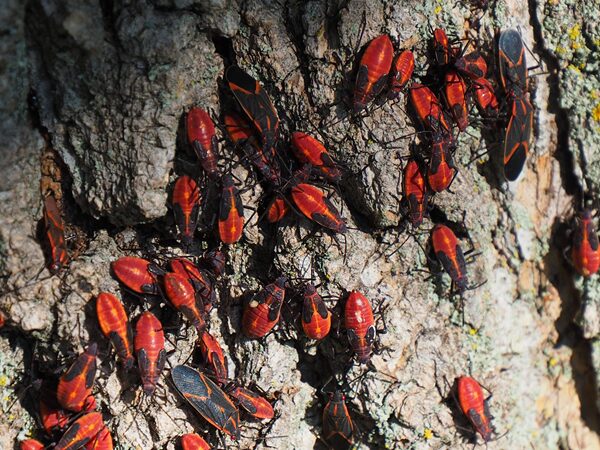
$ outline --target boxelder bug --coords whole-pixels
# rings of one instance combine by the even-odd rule
[[[219,221],[218,225],[220,238],[223,243],[228,244],[236,243],[241,238],[244,225],[244,209],[240,194],[231,175],[227,174],[222,177],[222,192],[220,204]]]
[[[21,441],[19,445],[19,450],[43,450],[45,449],[45,445],[35,439],[26,439],[28,440]]]
[[[384,34],[372,40],[367,46],[360,60],[354,91],[354,97],[353,104],[354,112],[358,113],[380,93],[386,85],[392,62],[393,54],[393,48],[392,43],[388,35]]]
[[[404,169],[403,176],[403,195],[405,200],[408,205],[410,222],[414,229],[422,223],[425,213],[427,207],[428,195],[425,181],[418,163],[413,159],[409,159]]]
[[[184,275],[177,273],[170,272],[165,275],[163,280],[166,295],[172,305],[184,315],[193,325],[199,333],[202,333],[206,327],[204,316],[204,306],[199,295],[197,297],[193,286]]]
[[[444,82],[445,100],[454,120],[460,131],[465,131],[468,125],[468,114],[466,94],[467,88],[463,78],[454,70],[450,70],[446,72]]]
[[[75,412],[79,412],[85,409],[89,410],[95,401],[91,394],[96,374],[96,363],[97,343],[91,343],[88,347],[85,352],[81,354],[64,374],[59,379],[57,390],[57,399],[61,407],[67,410]]]
[[[112,436],[108,428],[104,425],[98,434],[90,441],[84,446],[85,450],[113,450],[113,441]]]
[[[274,184],[279,184],[281,175],[279,167],[276,160],[274,159],[275,155],[273,151],[269,152],[264,152],[260,146],[258,140],[254,134],[254,129],[240,116],[236,114],[227,114],[224,119],[225,126],[230,139],[234,144],[242,149],[245,156],[256,168],[265,179]]]
[[[504,173],[507,180],[514,181],[520,174],[525,163],[529,148],[533,126],[533,107],[526,97],[515,97],[509,99],[509,107],[510,115],[505,134],[504,147]]]
[[[349,342],[352,349],[356,354],[358,361],[362,364],[366,364],[370,359],[375,338],[376,332],[373,312],[369,300],[358,291],[352,291],[347,298],[344,311],[345,326]]]
[[[466,264],[463,252],[453,231],[448,227],[438,223],[432,230],[431,235],[432,248],[438,260],[450,277],[460,293],[466,290],[468,282],[466,268]]]
[[[150,312],[143,312],[136,323],[136,332],[134,342],[134,347],[137,357],[140,376],[142,380],[144,393],[149,396],[154,393],[158,379],[164,367],[166,359],[165,342],[164,333],[160,321]]]
[[[485,60],[478,51],[473,51],[457,59],[454,64],[454,67],[459,71],[465,75],[473,79],[477,79],[485,77],[487,73],[487,64]]]
[[[240,435],[239,422],[239,412],[231,400],[218,386],[202,373],[190,367],[180,365],[175,367],[171,371],[172,379],[177,389],[183,398],[189,402],[192,406],[205,420],[218,429],[228,434],[234,439],[238,440]]]
[[[280,195],[276,195],[271,201],[267,207],[267,221],[270,223],[275,223],[280,221],[286,216],[290,209],[288,204],[284,197]]]
[[[204,331],[197,340],[197,345],[199,348],[203,359],[206,365],[207,364],[218,383],[223,384],[227,382],[228,378],[228,365],[222,349],[219,343],[208,331]]]
[[[396,98],[400,92],[409,82],[413,74],[415,66],[414,54],[409,50],[403,50],[396,58],[393,63],[390,75],[390,89],[388,94],[388,98]]]
[[[263,146],[263,152],[269,151],[275,144],[278,137],[279,119],[276,111],[267,93],[262,87],[260,83],[236,66],[230,66],[225,73],[225,78],[230,88],[236,99],[248,117],[252,122],[261,135]]]
[[[69,422],[69,414],[63,409],[56,405],[54,399],[40,399],[39,408],[39,415],[42,426],[48,435],[52,435],[56,431],[61,431],[65,429]]]
[[[496,115],[499,108],[499,103],[494,91],[494,89],[490,81],[484,78],[479,78],[472,82],[475,92],[475,101],[480,112],[483,116]]]
[[[261,338],[267,335],[279,321],[281,308],[285,297],[285,292],[287,280],[285,277],[279,277],[272,283],[267,285],[253,297],[249,303],[244,309],[242,320],[242,327],[245,334],[251,338]]]
[[[491,416],[488,407],[488,399],[484,399],[482,388],[477,381],[470,377],[466,376],[462,376],[456,379],[458,394],[458,400],[461,410],[469,420],[477,432],[481,435],[485,442],[491,441],[493,430],[491,423]]]
[[[337,389],[334,393],[330,394],[330,398],[323,411],[323,438],[331,447],[337,450],[342,449],[347,449],[351,448],[353,441],[353,436],[354,428],[353,423],[345,403],[345,395]]]
[[[323,144],[315,138],[305,133],[296,131],[292,135],[292,150],[296,158],[303,164],[309,164],[316,168],[321,174],[325,178],[330,181],[338,182],[341,178],[341,172]]]
[[[435,192],[441,192],[448,188],[454,179],[456,172],[456,167],[453,160],[448,138],[442,137],[436,133],[433,140],[427,175],[427,180],[430,188]]]
[[[68,263],[68,256],[64,234],[64,225],[54,196],[51,194],[44,198],[44,210],[45,232],[50,248],[50,262],[49,269],[52,274],[56,273]]]
[[[410,102],[417,115],[427,130],[431,131],[435,134],[440,133],[451,135],[451,127],[439,101],[435,94],[428,87],[415,82],[410,89]]]
[[[345,233],[347,230],[346,223],[330,200],[326,197],[323,191],[313,185],[306,183],[297,183],[292,186],[291,191],[291,196],[296,206],[306,217],[322,226],[331,230],[337,233]]]
[[[204,267],[218,277],[224,272],[226,261],[226,254],[219,250],[213,250],[208,252],[207,252],[202,256],[201,261]]]
[[[133,335],[131,326],[125,310],[120,300],[112,294],[104,292],[98,295],[96,302],[96,309],[98,321],[101,329],[105,337],[109,339],[115,350],[122,362],[125,369],[130,369],[133,365],[134,361],[133,350]]]
[[[56,445],[52,450],[76,450],[81,448],[93,439],[101,430],[104,425],[101,414],[97,412],[94,412],[83,415],[78,419],[69,427]]]
[[[186,119],[186,128],[189,145],[194,149],[204,171],[212,178],[216,178],[218,174],[217,160],[218,146],[214,123],[207,112],[200,108],[194,107],[188,113]]]
[[[117,280],[133,291],[140,294],[150,294],[157,295],[159,291],[156,279],[156,275],[161,275],[165,273],[156,265],[144,259],[136,257],[125,256],[111,263],[111,268]]]
[[[443,29],[438,28],[433,31],[433,48],[435,60],[438,65],[442,66],[446,65],[450,63],[451,53],[451,49],[447,35]]]
[[[181,450],[210,450],[210,446],[202,437],[195,433],[190,433],[182,436],[180,442],[181,446]]]
[[[185,175],[177,178],[173,189],[172,200],[172,206],[176,224],[179,230],[180,239],[187,247],[193,242],[193,236],[197,226],[198,215],[200,210],[200,193],[197,183],[190,177]]]
[[[169,265],[172,271],[173,272],[183,276],[191,283],[197,295],[201,297],[204,307],[204,312],[208,314],[216,300],[216,294],[213,288],[213,284],[208,274],[205,270],[201,270],[187,258],[180,257],[169,260]]]
[[[524,47],[521,37],[517,30],[511,29],[501,32],[498,41],[498,47],[500,78],[501,83],[509,99],[509,110],[510,118],[506,129],[504,143],[504,173],[507,180],[514,181],[521,172],[526,160],[533,127],[533,108],[527,97],[528,78]]]
[[[571,262],[579,274],[585,277],[589,277],[598,271],[600,264],[600,252],[598,236],[593,221],[592,214],[589,210],[585,209],[578,214],[575,219],[575,227],[572,234],[572,246],[570,250]]]
[[[274,418],[274,411],[272,406],[265,398],[246,388],[233,384],[225,387],[225,391],[232,397],[234,401],[238,404],[249,414],[255,419],[264,420],[269,420]]]
[[[323,300],[316,290],[315,286],[309,284],[305,286],[303,294],[303,306],[301,319],[303,329],[306,335],[311,339],[319,340],[325,337],[329,334],[331,326],[331,313],[326,306]]]

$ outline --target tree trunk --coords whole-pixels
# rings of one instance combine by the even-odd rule
[[[220,142],[221,169],[232,170],[243,189],[244,204],[258,211],[248,220],[242,241],[228,249],[228,272],[218,284],[219,303],[210,314],[210,330],[224,345],[233,375],[244,383],[255,382],[272,396],[278,417],[273,423],[243,422],[241,448],[309,449],[318,444],[326,392],[345,375],[351,386],[346,395],[360,448],[470,448],[471,429],[454,404],[450,386],[455,377],[469,373],[494,394],[489,404],[497,434],[507,434],[488,448],[599,448],[598,372],[599,368],[600,288],[597,275],[586,281],[575,275],[564,255],[570,218],[585,198],[598,208],[599,174],[600,81],[597,70],[599,5],[591,3],[497,1],[481,2],[232,0],[99,0],[8,0],[0,15],[3,74],[0,84],[4,151],[0,155],[0,263],[2,294],[0,308],[7,321],[0,333],[0,386],[16,385],[1,396],[2,409],[11,408],[0,425],[0,447],[12,448],[17,437],[39,429],[32,418],[31,383],[68,363],[92,341],[101,343],[95,397],[115,439],[124,448],[173,448],[178,436],[196,429],[203,435],[209,428],[175,392],[166,368],[154,397],[135,400],[141,390],[138,374],[118,369],[97,324],[93,300],[100,291],[120,293],[108,263],[125,254],[166,259],[180,250],[168,201],[173,180],[184,172],[199,178],[202,170],[185,142],[183,115],[193,105],[207,109],[217,122],[236,105],[222,78],[225,68],[235,63],[262,83],[281,117],[280,146],[286,147],[292,131],[303,130],[320,138],[345,170],[344,182],[330,190],[350,229],[345,235],[332,237],[298,216],[278,229],[263,226],[260,206],[270,195],[224,139]],[[427,47],[432,29],[439,26],[479,47],[490,65],[488,77],[497,79],[494,38],[499,30],[517,26],[531,52],[525,54],[531,69],[530,96],[535,109],[535,132],[524,174],[514,184],[503,181],[501,156],[502,126],[493,120],[479,120],[460,136],[455,158],[460,172],[449,191],[436,195],[428,218],[417,232],[402,228],[401,173],[413,142],[423,139],[406,113],[406,97],[371,108],[360,119],[349,113],[358,51],[372,38],[388,32],[396,47],[414,49],[417,80],[431,63]],[[358,289],[373,302],[378,319],[380,353],[372,357],[373,371],[354,363],[350,369],[343,324],[320,346],[305,340],[297,325],[301,296],[289,294],[280,326],[260,342],[244,339],[240,327],[243,295],[273,280],[281,272],[297,284],[310,277],[333,309],[343,292]],[[483,285],[451,298],[449,278],[427,276],[430,265],[425,254],[430,228],[440,222],[452,224],[465,250],[473,246],[476,256],[468,267],[470,285]],[[45,267],[41,194],[51,191],[57,197],[65,224],[71,260],[67,268],[52,277]],[[133,321],[143,309],[158,312],[167,334],[168,368],[185,362],[194,349],[195,331],[176,319],[170,307],[128,297],[126,304]],[[218,187],[207,181],[196,254],[213,245]]]

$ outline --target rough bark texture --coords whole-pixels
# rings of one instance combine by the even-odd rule
[[[422,251],[428,235],[406,240],[406,232],[398,232],[401,161],[396,154],[407,154],[413,128],[404,111],[404,101],[384,104],[358,123],[344,120],[322,131],[322,139],[350,173],[334,197],[353,228],[338,242],[321,232],[304,240],[312,228],[305,220],[275,232],[256,226],[257,214],[248,226],[244,242],[229,249],[230,267],[220,290],[221,305],[211,313],[211,329],[225,344],[233,374],[280,396],[275,407],[279,417],[269,428],[255,422],[244,425],[240,448],[313,448],[317,444],[324,397],[318,390],[332,373],[345,370],[343,359],[330,356],[344,351],[342,337],[318,348],[302,340],[291,318],[263,341],[250,341],[240,336],[241,294],[260,285],[269,270],[318,278],[324,292],[336,296],[344,289],[359,289],[383,310],[388,332],[380,336],[383,352],[372,359],[377,370],[362,375],[349,399],[362,448],[468,448],[468,425],[455,414],[446,381],[469,372],[494,393],[491,406],[497,431],[508,434],[487,448],[599,448],[600,288],[597,276],[585,281],[574,276],[561,251],[567,244],[567,221],[583,190],[596,201],[600,187],[600,82],[598,71],[600,8],[592,2],[489,1],[485,12],[457,2],[385,1],[194,1],[30,0],[26,6],[11,0],[0,11],[0,82],[3,147],[0,158],[0,231],[1,309],[9,320],[0,337],[0,406],[8,419],[0,422],[0,447],[7,448],[37,427],[24,409],[23,392],[11,388],[27,386],[34,346],[49,367],[60,357],[81,351],[90,339],[102,342],[103,373],[99,375],[97,399],[121,448],[173,448],[177,435],[208,427],[183,404],[164,375],[155,397],[141,400],[138,376],[115,371],[90,305],[99,291],[119,292],[109,273],[109,262],[139,249],[174,253],[172,223],[167,207],[168,187],[178,168],[197,164],[181,143],[183,111],[196,104],[217,113],[229,102],[220,86],[224,68],[235,62],[262,82],[280,112],[284,142],[293,130],[315,131],[317,122],[332,123],[345,116],[355,49],[384,31],[401,47],[415,47],[418,72],[424,70],[430,26],[444,26],[448,31],[475,39],[492,59],[494,29],[520,26],[524,40],[546,67],[532,82],[536,137],[525,173],[517,183],[503,183],[497,156],[500,133],[487,131],[481,139],[478,125],[461,137],[457,156],[460,172],[451,190],[436,197],[432,218],[464,224],[463,246],[473,245],[480,254],[469,268],[471,283],[488,282],[464,295],[464,327],[456,304],[448,299],[449,284],[445,276],[437,284],[418,271],[428,266]],[[53,183],[62,194],[61,202],[75,259],[60,276],[49,277],[36,227],[41,217],[40,183]],[[171,367],[188,359],[196,333],[191,329],[167,342]],[[244,192],[244,203],[256,206],[262,190],[258,187]],[[486,145],[492,152],[469,166],[465,165]],[[353,366],[347,378],[360,377],[366,368]],[[240,166],[235,172],[243,180],[249,173]],[[361,21],[366,8],[366,22],[360,43]],[[133,302],[129,308],[139,312],[143,305]]]

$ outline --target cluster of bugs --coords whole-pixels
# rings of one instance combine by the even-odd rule
[[[111,264],[112,273],[127,293],[146,299],[157,299],[181,313],[197,332],[197,347],[201,356],[201,370],[184,363],[170,369],[170,379],[178,392],[206,422],[235,441],[240,438],[240,413],[251,419],[271,421],[277,418],[267,393],[243,386],[230,375],[226,356],[218,339],[210,333],[209,313],[218,303],[216,284],[226,271],[227,248],[241,240],[247,223],[241,193],[231,167],[221,150],[217,129],[238,152],[242,162],[252,166],[264,190],[265,208],[261,218],[272,225],[295,213],[334,235],[350,228],[321,185],[337,186],[346,174],[322,142],[309,133],[294,130],[289,137],[289,148],[280,146],[280,117],[264,87],[238,66],[227,67],[223,79],[238,108],[224,113],[219,124],[201,107],[192,107],[185,116],[185,135],[203,170],[200,179],[184,173],[176,178],[172,189],[170,203],[183,251],[194,252],[196,235],[208,184],[219,186],[219,194],[216,234],[220,243],[219,248],[194,256],[179,256],[160,262],[135,256],[123,256]],[[488,64],[480,52],[452,43],[442,28],[433,31],[430,71],[418,82],[413,80],[416,60],[412,51],[405,48],[394,57],[394,47],[388,35],[381,35],[367,43],[357,66],[352,105],[353,114],[368,113],[371,104],[383,94],[388,99],[398,99],[403,91],[423,142],[422,151],[412,149],[403,170],[403,207],[413,231],[422,225],[434,196],[449,189],[458,172],[454,162],[458,134],[467,130],[472,103],[477,106],[480,116],[504,124],[503,171],[508,182],[517,179],[525,164],[533,128],[533,108],[528,97],[528,74],[523,43],[518,30],[501,31],[497,44],[499,87],[488,76]],[[108,450],[113,448],[112,438],[92,395],[96,371],[97,344],[91,343],[59,379],[53,395],[41,397],[38,412],[47,438],[59,450],[93,449]],[[113,293],[101,292],[95,302],[98,325],[103,335],[109,340],[124,370],[131,371],[136,363],[144,394],[150,398],[155,392],[167,360],[163,324],[149,308],[130,321],[125,305]],[[332,333],[332,312],[311,282],[292,287],[288,277],[282,275],[267,283],[244,305],[240,329],[249,339],[262,339],[274,330],[281,319],[281,310],[290,289],[303,297],[300,323],[307,338],[321,342]],[[359,364],[368,364],[376,346],[375,315],[369,299],[356,290],[343,295],[343,325],[351,351]],[[435,260],[452,279],[454,293],[477,287],[469,285],[466,257],[450,224],[436,223],[430,232],[430,246]],[[322,415],[322,440],[333,449],[351,448],[356,432],[343,389],[337,387],[330,393]],[[579,274],[587,277],[599,271],[600,251],[591,213],[586,209],[577,216],[572,245],[565,252]],[[481,385],[469,376],[456,378],[456,400],[463,413],[486,443],[493,440],[492,418]],[[61,214],[52,192],[44,196],[45,236],[50,250],[48,268],[53,275],[67,266],[69,259]],[[184,450],[211,448],[207,441],[198,434],[185,434],[178,441]],[[31,438],[20,443],[21,450],[46,449],[40,441]]]

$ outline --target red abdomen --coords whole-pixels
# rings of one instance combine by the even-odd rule
[[[88,346],[85,352],[80,355],[66,372],[60,377],[57,389],[57,399],[62,408],[75,412],[79,412],[88,407],[94,401],[91,394],[96,372],[96,361],[97,345],[93,343]]]
[[[470,377],[462,376],[457,379],[458,397],[459,404],[463,412],[470,421],[474,427],[481,435],[486,442],[491,440],[492,430],[490,420],[490,416],[486,406],[482,389],[477,381]]]
[[[591,212],[588,210],[584,210],[577,219],[576,228],[573,233],[573,242],[571,254],[572,261],[578,273],[584,277],[588,277],[594,274],[598,271],[600,264],[600,251],[598,237],[594,226]]]
[[[214,124],[207,112],[200,108],[195,107],[188,112],[186,120],[186,125],[188,141],[195,151],[203,168],[209,175],[213,176],[217,174],[217,141]]]
[[[372,351],[372,347],[376,332],[374,324],[374,318],[371,306],[369,300],[358,291],[351,291],[346,302],[344,315],[345,321],[345,326],[350,344],[357,356],[359,362],[366,363],[370,358]]]
[[[403,193],[409,208],[409,215],[410,221],[413,227],[418,227],[422,222],[425,214],[425,210],[427,203],[427,192],[424,178],[417,162],[412,159],[408,161],[403,173]]]
[[[286,279],[280,276],[275,282],[268,285],[255,295],[248,305],[245,307],[242,319],[242,327],[244,332],[248,337],[255,338],[261,338],[268,334],[279,321],[281,307],[285,297],[285,287]]]
[[[133,333],[125,310],[120,300],[112,294],[104,292],[98,295],[96,303],[96,308],[99,324],[104,336],[110,340],[118,355],[122,359],[123,365],[126,369],[131,368],[134,362],[133,351]]]
[[[365,50],[360,62],[357,75],[354,93],[354,109],[357,113],[364,108],[385,86],[392,62],[393,54],[393,47],[390,39],[388,35],[381,35],[370,42]]]
[[[155,389],[159,377],[164,367],[166,358],[164,333],[160,321],[150,312],[143,312],[136,325],[136,333],[134,341],[134,348],[137,356],[139,369],[144,391],[148,395],[152,395]]]

